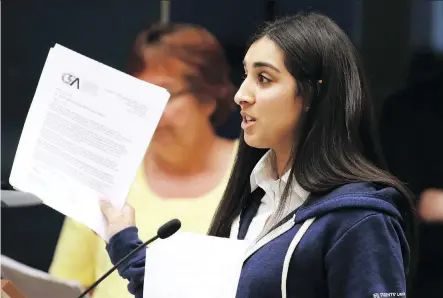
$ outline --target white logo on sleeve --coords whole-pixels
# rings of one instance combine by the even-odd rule
[[[392,293],[375,293],[373,294],[373,298],[377,298],[394,297],[406,297],[406,294],[404,292],[400,292],[396,293],[394,292],[390,292]]]

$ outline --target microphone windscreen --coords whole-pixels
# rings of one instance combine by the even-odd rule
[[[164,239],[169,237],[179,230],[181,226],[181,224],[180,220],[176,219],[173,219],[166,223],[158,229],[158,230],[157,234],[159,238]]]

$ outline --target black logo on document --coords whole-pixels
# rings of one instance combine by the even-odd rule
[[[80,89],[80,79],[77,77],[73,75],[68,73],[64,73],[62,76],[62,81],[65,83],[78,89]]]

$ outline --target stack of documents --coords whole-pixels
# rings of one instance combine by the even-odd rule
[[[215,237],[184,232],[180,232],[164,240],[160,240],[146,250],[146,255],[143,297],[150,298],[235,298],[242,267],[248,245],[248,241]]]
[[[28,298],[77,298],[84,290],[79,282],[60,279],[52,276],[46,273],[27,266],[7,257],[3,255],[1,257],[1,267],[3,278],[10,281]]]
[[[99,208],[99,200],[107,197],[118,209],[123,206],[132,183],[170,96],[166,89],[145,82],[114,69],[59,45],[55,45],[50,51],[44,66],[22,133],[11,172],[10,183],[15,189],[33,194],[41,199],[43,203],[89,227],[106,240],[105,220]]]

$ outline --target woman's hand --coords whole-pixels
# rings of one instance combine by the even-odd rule
[[[134,209],[131,205],[127,204],[120,210],[116,209],[109,201],[105,201],[101,200],[100,203],[100,208],[106,219],[108,224],[107,226],[107,230],[109,238],[113,237],[117,233],[127,228],[135,225],[135,213]]]
[[[420,201],[419,212],[421,216],[425,221],[434,222],[443,222],[443,190],[435,189],[427,189],[422,193],[420,197]]]

